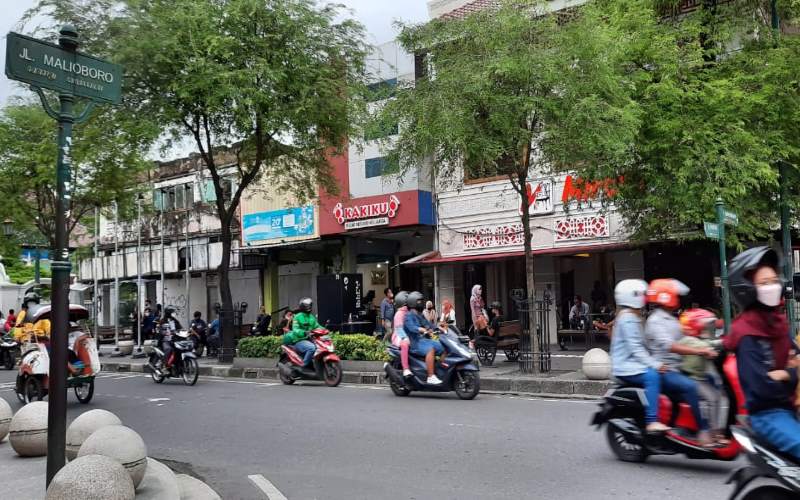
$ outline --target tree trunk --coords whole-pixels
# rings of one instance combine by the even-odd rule
[[[535,290],[534,269],[534,259],[532,253],[532,236],[531,227],[530,208],[527,191],[527,174],[518,178],[522,212],[521,218],[523,227],[525,264],[528,317],[528,332],[532,354],[532,373],[539,373],[540,369],[541,353],[541,347],[536,333],[537,327]]]
[[[221,310],[223,315],[221,320],[222,342],[222,346],[220,360],[224,362],[229,362],[233,360],[234,346],[234,339],[237,333],[234,318],[233,301],[229,279],[229,272],[231,256],[232,238],[230,227],[230,221],[228,217],[220,217],[222,225],[220,239],[222,246],[222,256],[220,264],[217,269],[221,302]]]

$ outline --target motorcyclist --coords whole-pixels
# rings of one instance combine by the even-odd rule
[[[681,324],[676,316],[676,312],[680,305],[680,297],[688,294],[690,288],[676,279],[655,279],[647,286],[647,301],[655,307],[645,323],[645,344],[654,359],[660,363],[659,371],[661,380],[661,388],[664,393],[678,398],[689,405],[700,430],[697,437],[698,442],[704,446],[711,446],[713,442],[709,423],[701,411],[697,383],[680,371],[684,355],[697,355],[712,359],[718,355],[715,349],[708,347],[696,348],[679,343],[683,336]]]
[[[658,411],[661,383],[658,371],[662,364],[651,356],[644,345],[644,335],[641,317],[641,312],[646,302],[647,283],[641,280],[629,279],[618,282],[614,291],[615,301],[619,310],[615,320],[614,333],[611,342],[612,373],[614,377],[631,386],[644,388],[647,401],[645,413],[646,432],[663,432],[671,429],[658,421]]]
[[[25,294],[23,298],[21,310],[17,316],[13,333],[14,339],[21,343],[33,333],[49,336],[50,330],[50,324],[49,320],[39,320],[35,325],[31,325],[29,320],[26,318],[32,305],[36,305],[40,304],[40,296],[37,292],[33,291]]]
[[[408,298],[408,302],[410,309],[404,320],[404,329],[410,340],[411,348],[411,353],[425,358],[427,370],[427,383],[433,385],[441,384],[443,382],[435,375],[434,364],[436,355],[442,355],[442,359],[445,359],[444,349],[441,343],[431,338],[435,326],[424,318],[423,314],[426,304],[423,294],[416,291],[409,294]]]
[[[172,336],[183,327],[175,316],[174,318],[175,309],[170,306],[164,307],[164,313],[157,326],[157,340],[164,354],[164,367],[169,368],[171,364],[170,357],[172,350]]]
[[[409,311],[408,302],[409,293],[405,291],[400,291],[394,298],[395,313],[393,319],[393,332],[392,343],[400,348],[400,359],[404,377],[410,377],[413,375],[409,367],[409,357],[410,341],[404,329],[404,321]]]
[[[292,323],[292,330],[283,336],[283,345],[292,345],[297,353],[303,356],[304,367],[310,366],[313,360],[314,354],[316,350],[315,344],[308,339],[308,333],[314,330],[323,328],[318,322],[316,316],[312,313],[313,301],[311,298],[307,297],[300,300],[298,307],[298,312],[294,315]]]
[[[798,382],[797,361],[790,355],[793,345],[789,336],[790,328],[784,313],[780,309],[784,288],[779,272],[781,257],[775,250],[763,246],[749,249],[736,256],[730,264],[730,286],[734,298],[743,311],[734,321],[730,332],[724,339],[723,344],[725,348],[736,352],[739,377],[745,396],[750,425],[755,434],[771,444],[780,451],[800,460],[800,426],[792,402]]]

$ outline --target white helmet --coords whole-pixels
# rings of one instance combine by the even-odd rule
[[[646,302],[646,294],[648,287],[647,282],[637,279],[628,279],[619,282],[616,286],[614,292],[615,301],[618,306],[627,307],[635,309],[642,309]]]

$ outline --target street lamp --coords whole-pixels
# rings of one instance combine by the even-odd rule
[[[13,236],[13,220],[7,218],[3,222],[3,230],[4,236],[9,237]]]

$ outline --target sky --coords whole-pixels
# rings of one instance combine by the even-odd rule
[[[368,34],[367,43],[378,44],[392,40],[398,34],[392,25],[395,20],[400,20],[408,22],[420,22],[428,19],[427,6],[426,0],[335,0],[335,3],[342,3],[352,10],[351,16],[365,25]],[[18,21],[26,10],[35,4],[37,0],[0,0],[0,35],[14,30]],[[5,104],[10,96],[21,91],[18,85],[8,80],[3,73],[0,77],[0,106]],[[5,68],[5,55],[6,47],[4,35],[0,39],[0,65]]]

